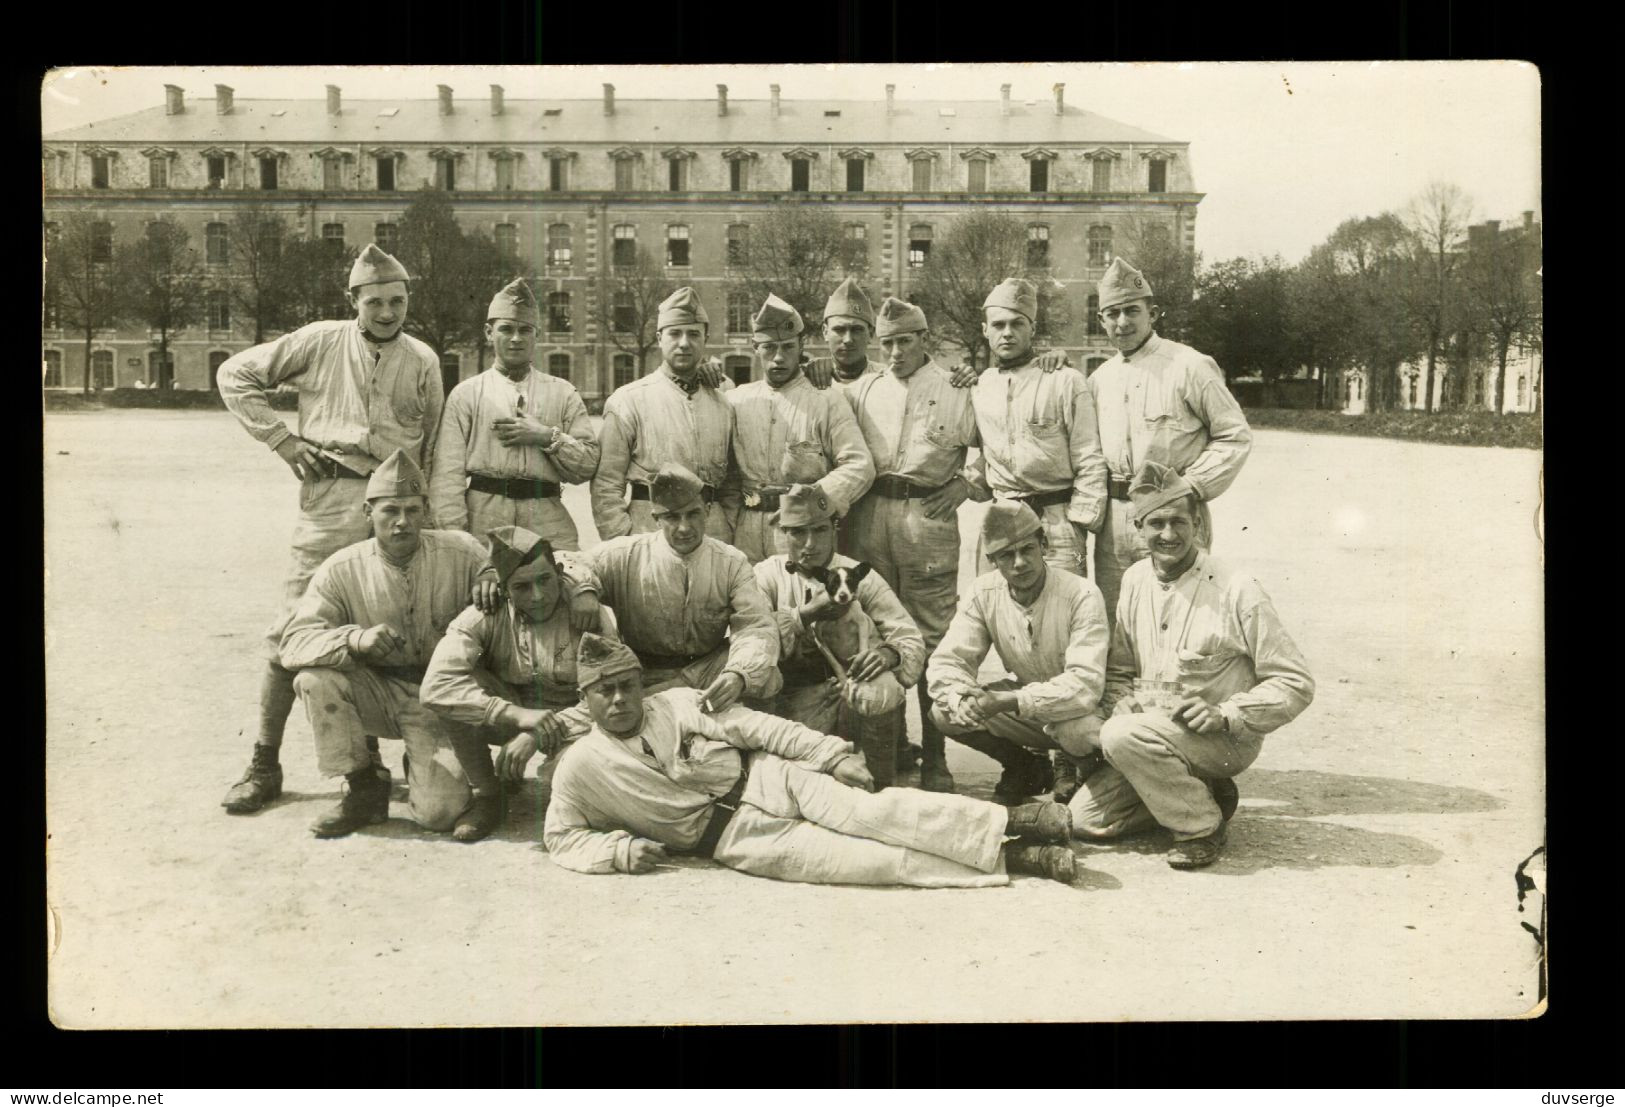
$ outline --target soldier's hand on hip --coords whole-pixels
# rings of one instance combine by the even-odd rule
[[[317,448],[309,442],[295,435],[291,435],[275,446],[275,452],[289,467],[301,481],[313,478],[319,474],[322,460],[322,456]]]
[[[398,631],[386,624],[379,624],[363,631],[358,641],[357,652],[363,657],[370,660],[380,660],[396,650],[405,646],[406,640]]]
[[[631,841],[629,854],[630,872],[637,874],[650,872],[661,863],[669,859],[664,846],[652,840],[635,838]]]
[[[495,770],[498,777],[513,781],[521,780],[527,765],[538,749],[538,738],[534,732],[527,730],[521,732],[502,746],[497,755],[495,763]]]
[[[969,497],[969,486],[962,476],[956,476],[942,488],[924,498],[921,502],[922,509],[929,518],[940,521],[954,521],[958,507]]]
[[[860,752],[848,755],[838,762],[832,772],[832,776],[837,780],[847,785],[871,792],[875,790],[875,782],[867,767],[865,758]]]
[[[491,615],[495,614],[503,601],[503,588],[494,575],[482,575],[476,581],[471,590],[471,603],[484,614]]]
[[[569,619],[571,628],[577,632],[598,631],[600,620],[600,602],[596,593],[588,591],[578,591],[570,598]]]

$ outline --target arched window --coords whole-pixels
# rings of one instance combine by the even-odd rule
[[[750,251],[749,226],[745,224],[732,224],[727,227],[726,250],[726,263],[731,266],[747,266],[750,262]]]
[[[612,360],[612,376],[613,386],[617,388],[630,383],[636,379],[636,371],[635,360],[631,354],[615,354]]]
[[[573,255],[571,226],[566,223],[556,223],[549,225],[547,232],[547,257],[549,265],[564,266],[570,265]]]
[[[674,224],[667,227],[667,265],[671,267],[686,267],[690,265],[689,234],[689,226],[681,224]],[[674,160],[673,164],[684,164]]]
[[[92,386],[96,390],[113,388],[115,383],[114,372],[114,356],[112,350],[94,350],[91,356]]]
[[[923,266],[930,252],[933,236],[933,227],[927,224],[917,224],[910,227],[909,233],[908,264],[910,268],[919,268]]]
[[[1089,228],[1087,237],[1088,247],[1088,264],[1092,266],[1107,266],[1111,260],[1112,240],[1112,228],[1108,225],[1094,225]]]
[[[617,224],[613,229],[612,264],[616,266],[629,267],[636,263],[636,227],[631,224]]]
[[[565,381],[570,381],[571,359],[568,353],[557,352],[549,354],[547,361],[547,370],[550,375]]]
[[[739,290],[730,290],[727,299],[727,332],[731,334],[744,334],[752,332],[751,321],[752,310],[749,293]]]
[[[206,225],[206,263],[217,265],[229,264],[230,242],[229,226],[222,222],[212,222]]]
[[[571,306],[571,294],[566,291],[556,291],[547,293],[547,331],[551,333],[569,333],[572,329]]]
[[[1040,224],[1029,225],[1027,232],[1027,264],[1029,268],[1046,268],[1049,264],[1049,249],[1050,227]]]

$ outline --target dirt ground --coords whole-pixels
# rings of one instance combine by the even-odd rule
[[[471,848],[414,828],[398,804],[388,824],[338,841],[315,841],[305,827],[337,792],[315,769],[308,726],[296,709],[285,746],[286,798],[254,817],[226,817],[217,804],[249,755],[262,630],[275,609],[296,505],[292,477],[225,414],[109,411],[45,417],[50,995],[55,1021],[73,1027],[376,1026],[1514,1016],[1535,1006],[1538,904],[1519,914],[1515,868],[1543,842],[1543,575],[1537,531],[1538,453],[1261,431],[1240,482],[1216,504],[1217,554],[1255,571],[1310,661],[1319,689],[1311,709],[1267,740],[1257,765],[1238,779],[1243,800],[1224,860],[1202,873],[1169,870],[1157,835],[1106,848],[1076,845],[1085,873],[1074,888],[1026,877],[1003,889],[934,891],[803,886],[756,879],[696,860],[651,875],[587,877],[553,867],[541,846],[533,781],[503,833]],[[952,744],[949,763],[968,791],[990,794],[994,764]],[[566,497],[586,536],[592,532],[583,488]],[[962,527],[972,534],[981,509],[966,507]],[[399,776],[400,743],[384,743]]]

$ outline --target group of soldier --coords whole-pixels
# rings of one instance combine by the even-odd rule
[[[341,798],[311,829],[334,838],[388,818],[393,783],[377,739],[402,739],[410,816],[422,826],[476,842],[502,825],[508,796],[539,752],[546,802],[542,836],[553,862],[581,872],[649,872],[676,851],[781,880],[976,887],[1006,883],[1011,871],[1074,879],[1073,839],[1103,839],[1160,825],[1171,833],[1170,865],[1198,869],[1219,857],[1239,797],[1233,778],[1256,759],[1264,736],[1302,712],[1314,693],[1307,666],[1257,582],[1211,558],[1211,501],[1232,484],[1250,449],[1249,427],[1211,358],[1155,334],[1156,299],[1145,277],[1119,257],[1099,283],[1100,320],[1120,353],[1087,378],[1056,353],[1035,354],[1036,288],[1021,278],[1001,282],[983,305],[990,368],[948,370],[931,358],[928,321],[919,306],[888,297],[877,308],[852,278],[834,289],[822,317],[829,358],[809,358],[802,315],[772,294],[751,319],[763,379],[736,387],[705,354],[710,323],[695,291],[681,287],[659,306],[660,367],[610,395],[597,430],[574,386],[533,367],[539,320],[534,293],[516,280],[492,299],[485,331],[496,363],[444,395],[435,351],[404,332],[411,280],[399,262],[372,244],[349,274],[355,320],[316,322],[228,359],[218,373],[226,406],[300,478],[300,509],[282,612],[270,630],[252,763],[223,801],[228,813],[253,813],[280,796],[282,729],[296,699],[307,709],[321,773],[345,779]],[[944,737],[986,754],[1002,768],[992,803],[955,793]],[[980,572],[961,596],[959,506],[988,500],[975,553]],[[585,550],[561,496],[563,484],[588,482],[598,543]],[[270,410],[267,392],[289,384],[299,391],[297,434]],[[906,741],[908,688],[918,699],[921,746]]]

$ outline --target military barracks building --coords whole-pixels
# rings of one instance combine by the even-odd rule
[[[1197,203],[1188,142],[1164,138],[1068,104],[1060,83],[1043,100],[1018,100],[1004,84],[997,100],[896,101],[892,85],[873,102],[782,99],[776,84],[766,100],[731,100],[721,84],[715,100],[618,100],[607,83],[601,99],[507,100],[494,84],[487,99],[459,99],[444,85],[435,99],[356,102],[331,85],[324,100],[237,100],[225,85],[199,104],[169,85],[165,105],[44,137],[46,223],[74,210],[100,213],[109,241],[141,234],[150,221],[173,218],[188,230],[217,282],[206,323],[172,339],[176,388],[208,389],[217,364],[252,341],[252,331],[229,310],[231,216],[248,204],[279,210],[302,235],[390,247],[411,192],[426,184],[451,191],[458,220],[531,264],[544,317],[537,362],[596,397],[637,376],[638,369],[595,321],[594,298],[616,266],[645,248],[671,284],[697,287],[712,319],[711,346],[738,380],[750,376],[749,313],[756,307],[729,293],[734,261],[747,255],[751,223],[789,198],[822,205],[842,219],[852,257],[864,259],[871,295],[908,294],[910,274],[955,216],[983,207],[1009,213],[1027,224],[1029,258],[1066,286],[1075,324],[1054,341],[1087,366],[1112,353],[1086,308],[1094,285],[1115,253],[1154,236],[1193,250]],[[140,329],[100,334],[90,359],[94,387],[127,387],[156,379],[155,337]],[[47,387],[83,387],[83,339],[48,326],[42,343]],[[442,351],[448,383],[480,371],[472,349]]]

